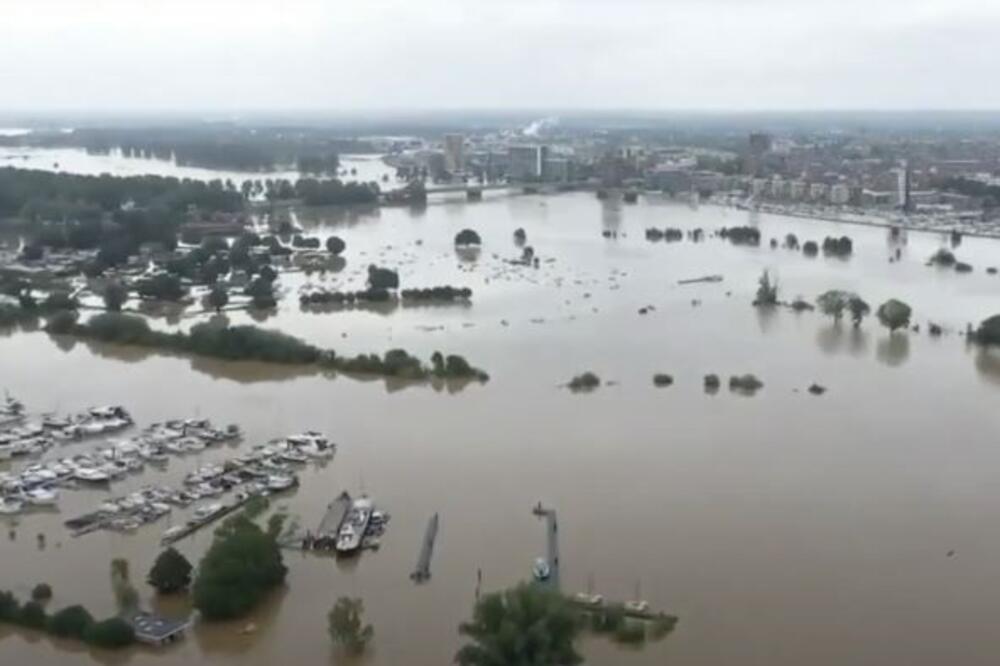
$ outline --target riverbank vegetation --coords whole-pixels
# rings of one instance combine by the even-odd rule
[[[893,333],[898,329],[909,326],[912,310],[908,304],[896,299],[890,299],[878,307],[876,315],[880,323],[887,328]]]
[[[208,621],[233,619],[246,615],[270,592],[284,584],[287,572],[277,540],[277,534],[263,530],[244,514],[238,514],[226,520],[216,532],[212,543],[199,565],[193,588],[193,604]]]
[[[194,325],[188,333],[155,331],[143,317],[118,313],[104,313],[93,316],[86,322],[79,322],[75,312],[66,310],[49,319],[46,330],[53,335],[67,335],[109,343],[132,345],[172,352],[188,353],[231,361],[257,361],[271,363],[306,365],[347,373],[369,374],[418,381],[430,378],[488,380],[487,373],[472,366],[462,356],[434,354],[430,367],[401,349],[391,350],[380,356],[373,354],[346,357],[338,356],[331,350],[323,350],[290,335],[249,325],[232,326],[209,322]]]
[[[398,297],[387,289],[380,289],[370,288],[365,290],[351,291],[318,291],[301,294],[299,298],[302,305],[350,305],[356,303],[379,303],[391,301]],[[441,303],[448,303],[458,301],[468,302],[472,296],[472,290],[468,288],[447,285],[427,288],[414,288],[399,290],[398,299],[405,303],[418,303],[422,302]]]
[[[461,666],[497,666],[525,664],[570,666],[584,661],[574,644],[580,630],[579,617],[567,600],[557,593],[535,585],[522,584],[514,588],[483,596],[475,605],[472,619],[460,625],[458,632],[469,640],[456,654],[454,661]]]
[[[80,640],[96,647],[111,649],[127,647],[135,642],[134,630],[129,623],[117,616],[98,621],[83,606],[71,605],[49,615],[41,602],[33,600],[22,604],[12,592],[0,590],[0,622],[12,624],[44,632],[56,637]]]
[[[362,618],[364,607],[361,598],[339,597],[328,615],[328,632],[334,644],[344,649],[349,653],[357,655],[362,653],[374,636],[374,630],[371,624],[364,624]]]
[[[593,390],[599,387],[601,383],[599,376],[589,370],[579,375],[573,377],[567,385],[571,391],[588,391]]]
[[[169,547],[160,553],[149,572],[147,582],[161,594],[169,594],[178,592],[187,588],[191,584],[192,565],[182,554],[173,547]]]

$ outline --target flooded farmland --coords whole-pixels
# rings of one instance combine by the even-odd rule
[[[321,430],[340,446],[329,465],[302,470],[300,488],[277,501],[310,528],[340,490],[367,491],[393,516],[380,550],[347,562],[287,551],[288,585],[248,621],[195,628],[186,640],[165,650],[91,655],[106,663],[177,665],[200,661],[263,666],[283,659],[322,664],[335,659],[326,631],[326,614],[339,595],[361,596],[376,635],[366,664],[449,664],[460,642],[456,626],[470,614],[480,569],[486,591],[527,579],[545,545],[543,525],[529,510],[538,500],[559,509],[562,586],[569,592],[591,589],[613,599],[642,598],[681,619],[673,635],[638,652],[592,637],[582,645],[589,664],[992,664],[996,657],[991,620],[1000,605],[987,582],[995,575],[1000,530],[989,530],[1000,504],[994,470],[1000,462],[1000,358],[967,344],[962,331],[1000,310],[1000,278],[984,270],[1000,263],[998,242],[966,238],[954,253],[976,269],[969,275],[924,264],[948,238],[911,232],[895,239],[886,228],[842,225],[644,198],[633,206],[576,193],[552,196],[487,196],[483,202],[437,199],[423,209],[299,211],[295,219],[310,233],[343,237],[346,263],[338,272],[282,275],[282,306],[262,323],[346,354],[404,348],[426,360],[435,350],[460,354],[492,375],[488,384],[438,387],[314,374],[252,363],[231,364],[51,338],[42,332],[5,331],[0,339],[0,383],[36,413],[121,402],[140,424],[195,415],[243,427],[243,442],[179,460],[111,486],[116,496],[150,483],[177,483],[194,467],[270,439],[306,429]],[[5,586],[25,598],[37,581],[53,585],[53,607],[82,602],[102,616],[115,608],[107,568],[112,557],[128,558],[137,583],[150,567],[170,518],[127,535],[100,532],[72,539],[61,521],[96,507],[109,493],[66,490],[56,512],[0,520]],[[473,290],[471,305],[309,311],[295,297],[301,288],[361,289],[369,263],[398,268],[403,287],[466,286]],[[920,330],[890,334],[872,315],[857,329],[815,313],[751,307],[758,278],[765,268],[778,280],[782,300],[813,299],[830,288],[857,292],[874,307],[892,296],[910,303]],[[81,648],[3,626],[0,650],[4,663],[60,664]],[[840,260],[767,245],[791,232],[802,242],[847,234],[854,240],[854,256]],[[437,511],[442,519],[428,585],[409,581],[427,519]],[[751,397],[723,390],[706,395],[701,380],[706,373],[758,375],[765,386]],[[764,240],[760,247],[737,246],[711,235],[720,226],[758,225]],[[704,241],[649,242],[643,232],[649,226],[705,230]],[[456,254],[452,239],[462,228],[474,228],[484,239],[478,256]],[[540,261],[537,268],[510,264],[520,253],[512,234],[521,226]],[[572,393],[562,385],[587,369],[607,383],[590,393]],[[177,544],[195,562],[211,540],[209,529]],[[721,274],[722,282],[679,285],[677,280]],[[98,445],[86,441],[45,455],[57,457]],[[672,374],[673,386],[654,388],[656,372]],[[929,320],[943,326],[944,336],[928,336]],[[815,381],[829,390],[820,397],[806,391]],[[247,313],[233,312],[232,323],[253,322]],[[142,584],[143,601],[160,604]]]

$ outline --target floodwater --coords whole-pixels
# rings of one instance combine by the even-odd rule
[[[366,490],[393,516],[381,549],[348,562],[288,552],[288,587],[245,622],[198,627],[185,641],[162,652],[140,649],[110,656],[11,629],[0,629],[0,663],[62,664],[89,655],[105,663],[169,666],[189,664],[345,663],[326,635],[326,614],[339,595],[361,596],[376,635],[367,665],[447,664],[460,644],[457,626],[471,612],[479,569],[485,591],[524,581],[545,545],[544,525],[529,512],[538,500],[559,510],[562,584],[568,593],[588,589],[622,601],[638,593],[655,607],[681,616],[674,634],[637,652],[593,637],[582,642],[588,664],[796,665],[995,664],[997,657],[994,622],[1000,603],[990,583],[1000,574],[999,484],[1000,358],[967,346],[961,330],[1000,310],[1000,278],[983,270],[1000,259],[996,241],[967,238],[955,253],[977,269],[968,276],[923,265],[945,238],[914,232],[895,242],[886,229],[771,216],[645,198],[633,207],[580,194],[435,201],[423,210],[309,211],[298,220],[316,235],[338,234],[347,241],[346,266],[337,273],[282,276],[290,298],[264,323],[349,354],[399,346],[427,358],[435,349],[462,354],[492,374],[488,384],[461,387],[397,386],[250,364],[231,364],[50,339],[43,333],[13,332],[0,339],[0,382],[35,411],[80,409],[92,404],[123,403],[140,423],[197,415],[244,426],[245,446],[299,430],[321,429],[341,446],[327,467],[305,470],[297,493],[279,501],[308,528],[341,489]],[[108,562],[125,556],[139,583],[155,557],[165,521],[127,536],[101,532],[71,539],[60,522],[101,502],[101,492],[63,492],[60,513],[25,516],[0,530],[0,584],[25,596],[39,580],[53,584],[53,607],[82,602],[98,614],[113,612]],[[369,262],[399,267],[403,286],[461,285],[474,289],[472,306],[302,312],[293,294],[306,284],[358,289]],[[749,305],[763,269],[777,275],[784,300],[837,288],[857,291],[874,307],[891,296],[910,302],[921,331],[888,334],[872,316],[857,330],[811,312],[759,311]],[[759,225],[766,241],[760,248],[737,247],[721,239],[651,244],[642,235],[647,226],[713,229],[747,223]],[[847,233],[855,240],[855,256],[843,261],[767,247],[766,240],[792,232],[802,241]],[[437,511],[442,518],[428,585],[409,581],[427,519]],[[702,376],[755,372],[766,385],[753,397],[702,389]],[[112,486],[116,495],[152,481],[177,480],[201,461],[233,454],[227,447]],[[539,269],[509,265],[515,228],[522,226],[541,261]],[[484,247],[477,258],[457,257],[451,239],[465,226],[481,233]],[[560,385],[587,369],[612,383],[588,394],[573,394]],[[195,561],[210,543],[208,530],[178,544]],[[678,286],[678,279],[723,274],[722,283]],[[653,388],[653,372],[674,374],[673,387]],[[946,327],[941,338],[926,335],[929,319]],[[817,398],[804,390],[815,381],[830,389]],[[158,607],[148,587],[139,585],[145,601]],[[248,620],[258,627],[251,635],[239,632]]]

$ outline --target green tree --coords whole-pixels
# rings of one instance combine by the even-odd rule
[[[94,621],[92,616],[83,606],[73,605],[60,610],[49,618],[47,624],[47,630],[51,633],[60,637],[69,638],[83,639],[86,631]]]
[[[20,605],[18,599],[9,591],[0,591],[0,621],[9,622],[16,622],[20,614]]]
[[[147,581],[162,594],[177,592],[188,587],[191,581],[192,565],[183,555],[174,548],[170,547],[160,553],[148,575]]]
[[[110,281],[104,288],[102,295],[106,308],[110,311],[116,312],[120,311],[128,296],[128,291],[122,283],[117,281]]]
[[[113,617],[90,625],[84,633],[84,639],[87,643],[104,648],[120,648],[129,646],[135,642],[135,633],[133,627],[126,621],[118,617]]]
[[[373,289],[398,289],[400,282],[399,277],[397,272],[389,269],[378,267],[373,264],[368,267],[368,284]]]
[[[171,274],[162,273],[153,277],[144,279],[137,284],[137,289],[140,296],[149,298],[175,301],[184,296],[185,290],[181,283],[180,278]]]
[[[41,604],[35,601],[29,601],[21,607],[18,619],[18,623],[26,627],[36,629],[41,629],[45,627],[47,622],[47,617],[44,609]]]
[[[326,242],[326,248],[333,256],[340,256],[346,248],[346,244],[339,236],[330,236]]]
[[[195,606],[207,620],[231,619],[245,615],[261,600],[266,593],[284,582],[287,573],[277,541],[245,516],[237,515],[217,530],[214,541],[200,563],[193,589]]]
[[[52,598],[52,589],[50,585],[46,583],[39,583],[32,589],[31,596],[32,600],[44,603]]]
[[[112,588],[119,610],[124,613],[134,611],[138,606],[138,593],[132,584],[130,580],[129,566],[128,561],[122,558],[116,558],[111,561],[111,582]]]
[[[373,637],[374,631],[371,625],[362,625],[363,603],[359,598],[339,597],[328,615],[329,634],[333,642],[351,652],[357,654],[362,652]]]
[[[857,295],[852,293],[848,301],[848,309],[850,312],[853,325],[856,328],[860,327],[863,318],[870,313],[870,308],[869,304]]]
[[[42,303],[42,308],[50,312],[58,310],[73,310],[77,309],[79,305],[78,301],[67,292],[63,291],[54,291],[47,296]]]
[[[876,315],[880,322],[889,329],[891,333],[896,331],[897,329],[907,327],[909,324],[912,311],[909,305],[896,299],[890,299],[881,305],[877,310]]]
[[[764,270],[759,279],[754,305],[759,306],[775,306],[778,302],[778,284],[777,280],[772,281],[768,271]]]
[[[218,312],[229,303],[229,296],[227,290],[219,285],[215,285],[209,293],[207,299],[210,306]]]
[[[476,603],[471,621],[460,625],[459,632],[471,640],[456,653],[455,661],[461,666],[566,666],[582,663],[582,658],[573,645],[579,631],[577,616],[565,598],[554,592],[536,585],[523,584],[517,587],[485,596]]]
[[[839,321],[848,305],[851,295],[845,291],[835,290],[830,290],[825,292],[818,297],[816,302],[818,307],[823,314],[830,316],[836,321]]]
[[[455,245],[458,246],[481,245],[481,239],[478,233],[471,229],[466,228],[457,233],[454,240]]]
[[[1000,345],[1000,315],[994,315],[982,321],[976,331],[975,337],[980,344],[989,345]]]

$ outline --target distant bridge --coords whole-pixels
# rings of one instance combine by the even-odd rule
[[[465,193],[468,199],[472,200],[477,199],[486,191],[507,191],[511,193],[524,194],[565,190],[578,189],[590,185],[585,180],[575,182],[541,183],[516,182],[485,184],[471,184],[465,183],[434,186],[421,190],[411,185],[396,189],[383,192],[382,196],[385,201],[399,203],[405,202],[414,198],[442,194]]]

